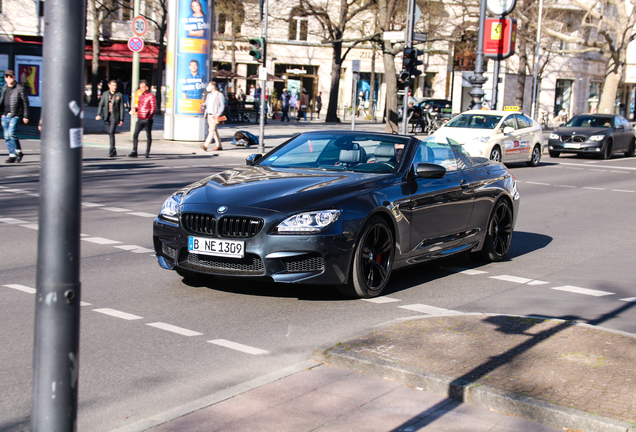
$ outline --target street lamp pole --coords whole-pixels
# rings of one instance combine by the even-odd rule
[[[262,58],[262,68],[259,72],[259,78],[263,78],[263,74],[265,79],[261,79],[260,111],[259,116],[259,152],[264,153],[264,126],[266,118],[265,117],[265,108],[266,98],[265,98],[267,79],[267,69],[266,65],[267,61],[267,36],[268,14],[268,0],[260,0],[261,4],[261,37],[263,41]]]
[[[484,58],[483,45],[486,10],[486,0],[481,0],[480,5],[478,40],[476,55],[474,76],[469,77],[469,80],[473,86],[472,90],[469,93],[473,99],[471,109],[480,109],[482,104],[485,93],[483,89],[483,84],[488,80],[484,75],[483,62],[484,64]]]
[[[539,66],[540,44],[541,33],[542,17],[543,0],[540,0],[539,5],[539,13],[538,20],[537,35],[535,57],[534,73],[533,82],[532,105],[532,118],[536,121],[538,121],[538,70]]]

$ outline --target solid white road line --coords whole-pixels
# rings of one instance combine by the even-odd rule
[[[449,315],[462,314],[462,312],[446,309],[436,307],[428,305],[422,304],[411,304],[413,305],[398,306],[400,308],[417,312],[434,315]]]
[[[89,207],[103,207],[104,205],[105,204],[100,204],[88,202],[84,202],[83,201],[82,206]]]
[[[111,316],[127,320],[132,320],[143,319],[143,317],[123,312],[109,308],[101,308],[99,309],[93,309],[93,311],[97,312]]]
[[[115,248],[117,248],[121,249],[135,253],[152,253],[155,251],[152,249],[150,249],[135,245],[122,245],[120,246],[115,246]]]
[[[3,286],[20,291],[31,294],[35,294],[37,289],[26,286],[18,284],[8,284]]]
[[[633,193],[636,191],[630,190],[623,190],[617,189],[613,189],[610,191],[617,192]]]
[[[147,323],[146,325],[153,327],[189,337],[194,336],[202,335],[204,333],[201,333],[183,328],[169,324],[161,322],[154,323]]]
[[[537,280],[533,280],[529,282],[528,281],[527,285],[541,285],[548,284],[549,282]]]
[[[141,217],[152,218],[157,217],[155,216],[157,215],[148,213],[142,212],[132,212],[127,214]]]
[[[544,185],[551,185],[546,183],[536,182],[526,181],[525,183],[527,184]]]
[[[587,295],[599,297],[601,296],[614,295],[615,293],[604,291],[584,288],[572,286],[562,286],[560,287],[555,287],[551,289]]]
[[[583,189],[594,190],[598,190],[602,191],[607,189],[604,188],[590,187],[583,187]]]
[[[207,342],[235,350],[254,355],[259,355],[268,354],[268,351],[253,347],[234,342],[229,341],[224,339],[217,339],[208,341]]]
[[[99,237],[91,237],[87,238],[81,238],[81,240],[87,241],[98,244],[103,245],[113,244],[117,244],[122,243],[119,241],[111,240]]]
[[[123,208],[115,207],[102,207],[99,209],[115,212],[130,212],[133,210]]]
[[[8,224],[26,224],[29,222],[23,220],[12,218],[0,218],[0,222]]]
[[[532,279],[529,279],[520,277],[505,275],[502,275],[498,276],[492,276],[489,278],[500,280],[524,284],[532,281]]]
[[[457,273],[468,275],[476,275],[485,274],[489,272],[479,270],[454,267],[444,267],[442,268],[452,272]]]
[[[361,300],[373,303],[380,304],[388,303],[393,302],[397,302],[401,301],[401,300],[388,297],[378,297],[374,298],[366,299],[361,299]]]
[[[38,230],[38,224],[36,223],[34,224],[28,224],[21,225],[19,226],[27,228],[31,229]]]

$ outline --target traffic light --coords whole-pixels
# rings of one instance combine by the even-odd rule
[[[265,42],[263,38],[254,38],[249,40],[249,43],[253,46],[249,52],[249,56],[250,54],[256,61],[261,62],[263,61],[264,53],[264,46]]]
[[[417,58],[425,52],[412,48],[405,48],[403,51],[403,68],[400,74],[400,80],[404,82],[408,82],[408,79],[412,76],[416,77],[422,73],[418,68],[418,66],[424,63]]]

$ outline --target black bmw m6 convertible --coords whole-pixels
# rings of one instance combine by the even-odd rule
[[[457,253],[468,252],[490,261],[501,261],[508,253],[519,208],[516,180],[504,165],[481,158],[472,158],[454,140],[431,137],[421,140],[412,137],[368,132],[315,131],[296,136],[264,155],[256,154],[248,157],[245,166],[210,176],[183,188],[167,199],[154,223],[154,248],[160,266],[190,278],[204,278],[219,275],[241,278],[259,278],[282,283],[333,284],[347,297],[369,298],[380,295],[389,282],[392,270]]]

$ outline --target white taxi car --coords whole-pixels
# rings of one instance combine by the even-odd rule
[[[473,157],[485,157],[495,161],[506,163],[519,162],[525,162],[530,166],[538,166],[543,150],[543,136],[541,126],[529,117],[518,111],[518,107],[505,107],[505,110],[470,110],[458,115],[434,133],[435,137],[450,138],[462,144],[467,152]]]

